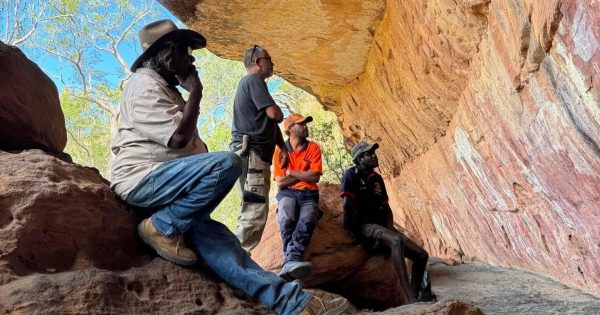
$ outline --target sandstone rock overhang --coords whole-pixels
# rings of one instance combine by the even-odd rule
[[[274,58],[277,74],[318,97],[326,109],[336,112],[349,145],[360,139],[380,142],[380,169],[388,181],[397,222],[420,235],[431,255],[461,258],[475,257],[490,263],[521,268],[551,276],[600,296],[600,256],[597,202],[600,198],[600,117],[600,2],[593,0],[482,0],[432,1],[414,0],[363,1],[275,1],[252,3],[237,1],[161,0],[163,4],[189,26],[207,35],[210,50],[223,57],[240,60],[244,49],[255,43],[264,45]]]
[[[280,1],[260,2],[203,0],[205,1],[187,0],[183,1],[159,1],[189,27],[195,29],[206,36],[209,50],[224,58],[241,61],[244,50],[256,43],[267,49],[272,56],[275,63],[275,73],[319,98],[329,109],[336,110],[341,102],[340,88],[358,77],[364,70],[375,32],[385,10],[385,0],[369,1],[354,0],[344,1]]]

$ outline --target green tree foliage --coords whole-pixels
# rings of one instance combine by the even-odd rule
[[[111,117],[107,112],[94,106],[88,106],[87,102],[73,95],[71,90],[65,88],[61,93],[61,104],[65,117],[69,117],[66,121],[67,132],[69,133],[69,140],[65,149],[79,164],[95,167],[103,174],[107,173],[107,163],[110,153],[106,145],[110,142],[110,128],[109,128]]]
[[[237,218],[241,202],[241,194],[236,185],[232,190],[224,199],[214,211],[211,215],[213,219],[223,223],[232,230],[235,226],[237,222]],[[212,131],[209,132],[210,124],[205,124],[200,127],[200,133],[204,135],[203,139],[211,152],[224,151],[229,151],[228,147],[231,139],[231,126],[222,120],[212,127]]]
[[[71,155],[76,163],[97,168],[103,175],[108,176],[111,158],[110,147],[111,134],[116,127],[116,118],[123,88],[131,74],[125,56],[129,54],[140,55],[136,31],[149,21],[165,17],[153,0],[93,0],[89,1],[75,0],[5,0],[0,3],[0,15],[7,18],[0,24],[0,35],[5,42],[21,46],[29,56],[39,62],[53,57],[53,67],[44,69],[58,83],[63,111],[65,115],[68,134],[68,142],[65,151]],[[229,150],[234,95],[239,80],[246,72],[241,62],[221,59],[204,49],[195,52],[196,63],[204,89],[198,124],[199,133],[211,152]],[[297,111],[305,115],[312,115],[316,120],[310,125],[311,137],[322,146],[324,157],[324,169],[323,180],[337,181],[350,160],[342,144],[342,137],[334,114],[324,112],[314,97],[277,77],[268,80],[269,88],[277,103],[283,106],[284,112]],[[213,213],[213,217],[231,228],[235,226],[241,201],[240,192],[235,187]],[[276,185],[272,184],[271,196],[275,195]]]

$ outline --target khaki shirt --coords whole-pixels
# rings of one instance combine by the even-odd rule
[[[111,168],[111,187],[118,196],[125,200],[132,189],[149,173],[156,168],[163,162],[195,154],[208,152],[206,146],[200,138],[196,129],[190,141],[185,147],[180,149],[170,148],[167,145],[171,137],[182,121],[185,103],[181,95],[176,91],[155,71],[147,68],[140,68],[132,76],[127,84],[123,93],[118,120],[118,129],[113,137],[112,146],[112,152],[116,155]]]

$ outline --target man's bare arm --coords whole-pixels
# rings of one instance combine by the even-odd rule
[[[275,179],[276,183],[280,189],[289,187],[299,182],[300,181],[296,179],[289,176],[276,176]]]
[[[287,176],[294,178],[300,181],[303,181],[312,183],[316,183],[320,180],[321,174],[321,173],[314,171],[297,171],[289,170],[285,172]]]
[[[391,230],[396,231],[397,231],[394,226],[393,214],[391,209],[388,204],[385,204],[381,207],[383,207],[383,209],[386,213],[386,227]]]
[[[277,123],[281,123],[283,120],[283,113],[278,105],[274,104],[272,104],[265,109],[266,115],[271,119],[277,122]]]
[[[279,157],[279,162],[282,168],[284,169],[288,167],[289,161],[289,153],[281,132],[280,128],[276,128],[276,134],[277,140],[276,138],[276,143],[280,150]]]

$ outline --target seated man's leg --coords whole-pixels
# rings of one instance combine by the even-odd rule
[[[299,284],[286,282],[275,274],[264,270],[249,257],[246,251],[242,249],[238,240],[224,225],[213,220],[207,215],[194,224],[187,235],[194,247],[200,254],[207,264],[228,284],[243,291],[247,294],[258,299],[269,308],[280,314],[297,314],[309,303],[311,296],[303,290]]]
[[[426,268],[428,259],[429,257],[427,252],[407,237],[403,236],[404,238],[404,251],[406,257],[412,260],[411,285],[413,291],[416,297],[418,297],[418,293],[421,287],[421,285]]]
[[[362,233],[365,237],[381,241],[391,249],[392,259],[396,269],[400,281],[400,285],[404,294],[402,299],[410,303],[416,302],[416,297],[409,282],[405,260],[404,246],[404,239],[401,234],[390,230],[380,225],[374,224],[364,224],[362,227]]]
[[[309,244],[318,220],[318,192],[306,191],[296,191],[296,200],[299,206],[298,216],[298,220],[287,248],[285,255],[285,261],[284,268],[290,271],[289,276],[296,279],[301,279],[309,276],[312,269],[309,262],[304,262],[304,253]],[[285,267],[289,264],[289,268]]]
[[[292,235],[298,221],[298,214],[296,210],[296,201],[294,198],[286,196],[281,196],[280,193],[277,197],[278,201],[278,206],[277,211],[278,219],[282,241],[283,246],[282,248],[284,257],[285,255],[289,244],[292,238]]]
[[[210,214],[222,199],[225,194],[230,191],[235,181],[234,177],[224,176],[223,180],[219,180],[216,184],[213,201],[206,207],[206,211],[199,212],[186,235],[193,246],[212,270],[231,286],[242,290],[247,294],[258,299],[265,305],[279,314],[297,314],[301,311],[309,309],[315,314],[341,314],[348,306],[348,302],[343,298],[339,298],[326,302],[321,301],[304,291],[298,283],[287,283],[275,274],[264,270],[250,258],[247,252],[242,248],[238,239],[226,226],[210,218]]]
[[[140,235],[150,245],[164,258],[182,264],[195,263],[185,257],[180,260],[177,253],[183,244],[178,239],[173,248],[169,248],[169,244],[157,244],[153,240],[161,240],[160,236],[171,237],[181,235],[187,231],[199,213],[211,212],[229,191],[231,187],[241,172],[241,165],[239,157],[229,152],[219,152],[194,155],[165,162],[145,177],[128,196],[126,202],[135,206],[158,209],[149,220],[144,220],[138,228]]]
[[[250,150],[248,157],[243,159],[242,173],[238,181],[238,185],[242,195],[242,203],[238,219],[238,223],[235,229],[235,234],[240,241],[244,249],[249,252],[258,245],[262,236],[266,224],[268,213],[268,197],[270,185],[270,164],[263,161],[254,151]]]

